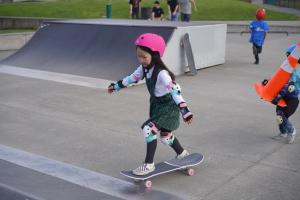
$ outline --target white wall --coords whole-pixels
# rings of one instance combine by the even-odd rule
[[[15,50],[19,49],[24,45],[30,40],[34,33],[32,32],[26,32],[22,33],[18,33],[2,34],[0,36],[0,51],[3,50]]]
[[[225,63],[226,34],[227,30],[227,24],[220,24],[218,25],[195,26],[185,27],[180,27],[176,28],[173,34],[170,39],[167,43],[166,51],[163,59],[166,65],[177,75],[182,74],[187,70],[186,66],[188,65],[183,47],[181,44],[181,41],[185,33],[189,34],[195,62],[196,68],[199,69]]]

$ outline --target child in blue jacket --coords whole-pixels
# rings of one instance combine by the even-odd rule
[[[277,96],[273,99],[272,103],[276,105],[276,109],[277,121],[279,125],[279,129],[280,131],[279,135],[273,137],[274,139],[285,138],[286,138],[288,144],[290,144],[294,142],[296,134],[296,130],[289,119],[290,116],[293,115],[297,108],[299,104],[299,99],[298,99],[300,92],[300,70],[298,69],[294,69],[294,70],[289,81],[281,90]],[[297,45],[293,45],[288,48],[286,55],[288,56],[295,50],[296,46]],[[280,99],[284,99],[287,105],[286,107],[282,107],[278,105],[277,104]],[[300,60],[297,62],[300,63]]]
[[[265,17],[266,14],[264,9],[258,9],[256,12],[256,20],[252,21],[249,26],[249,27],[251,34],[249,42],[253,44],[252,49],[253,47],[253,52],[255,59],[254,65],[255,64],[259,64],[259,56],[258,56],[262,51],[262,49],[267,32],[269,29],[269,25],[264,21]]]

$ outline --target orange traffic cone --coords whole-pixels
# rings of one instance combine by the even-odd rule
[[[300,43],[298,43],[296,48],[295,49],[288,57],[274,75],[268,82],[265,86],[261,83],[256,83],[255,86],[256,91],[261,98],[269,102],[271,102],[278,94],[285,84],[287,84],[293,71],[296,67],[297,66],[300,55]],[[284,107],[286,106],[286,102],[282,99],[278,102],[278,105]]]

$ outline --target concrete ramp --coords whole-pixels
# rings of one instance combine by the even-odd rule
[[[194,55],[196,68],[198,69],[221,64],[225,62],[226,25],[201,25],[177,22],[157,22],[138,20],[98,20],[73,20],[54,22],[45,22],[39,29],[27,44],[13,55],[0,62],[0,72],[26,76],[50,80],[59,73],[69,75],[73,75],[68,79],[73,80],[77,78],[87,77],[95,79],[108,80],[117,80],[132,72],[137,67],[138,62],[136,58],[134,42],[138,35],[148,32],[159,34],[167,41],[167,47],[163,60],[176,75],[182,74],[187,71],[187,63],[185,54],[182,43],[183,36],[187,33],[190,35],[191,44]],[[55,79],[55,81],[64,82],[59,79]],[[49,76],[48,72],[55,73]],[[38,75],[36,72],[31,70],[38,70]],[[80,80],[79,82],[84,82],[87,80]],[[28,69],[25,73],[23,68]],[[21,71],[18,72],[19,67]]]
[[[177,200],[186,200],[186,198],[176,196],[172,194],[154,189],[149,190],[129,182],[125,181],[96,172],[81,168],[65,163],[49,159],[45,157],[15,149],[4,145],[0,145],[0,199],[23,200],[52,200],[56,199],[65,200],[97,200],[101,199],[112,200],[164,200],[168,199]]]
[[[44,24],[27,44],[15,54],[3,61],[2,64],[19,67],[55,72],[113,80],[123,77],[123,75],[133,70],[138,64],[135,53],[135,46],[132,44],[139,34],[146,32],[153,32],[162,35],[168,41],[174,29],[162,27],[158,29],[153,27],[133,27],[110,25],[70,23],[64,22],[57,23],[53,22],[49,22]]]

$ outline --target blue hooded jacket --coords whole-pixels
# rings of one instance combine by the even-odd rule
[[[251,31],[251,35],[249,41],[251,43],[253,43],[258,46],[263,46],[265,38],[265,33],[269,30],[269,26],[265,21],[261,20],[255,20],[250,23],[249,27]]]

